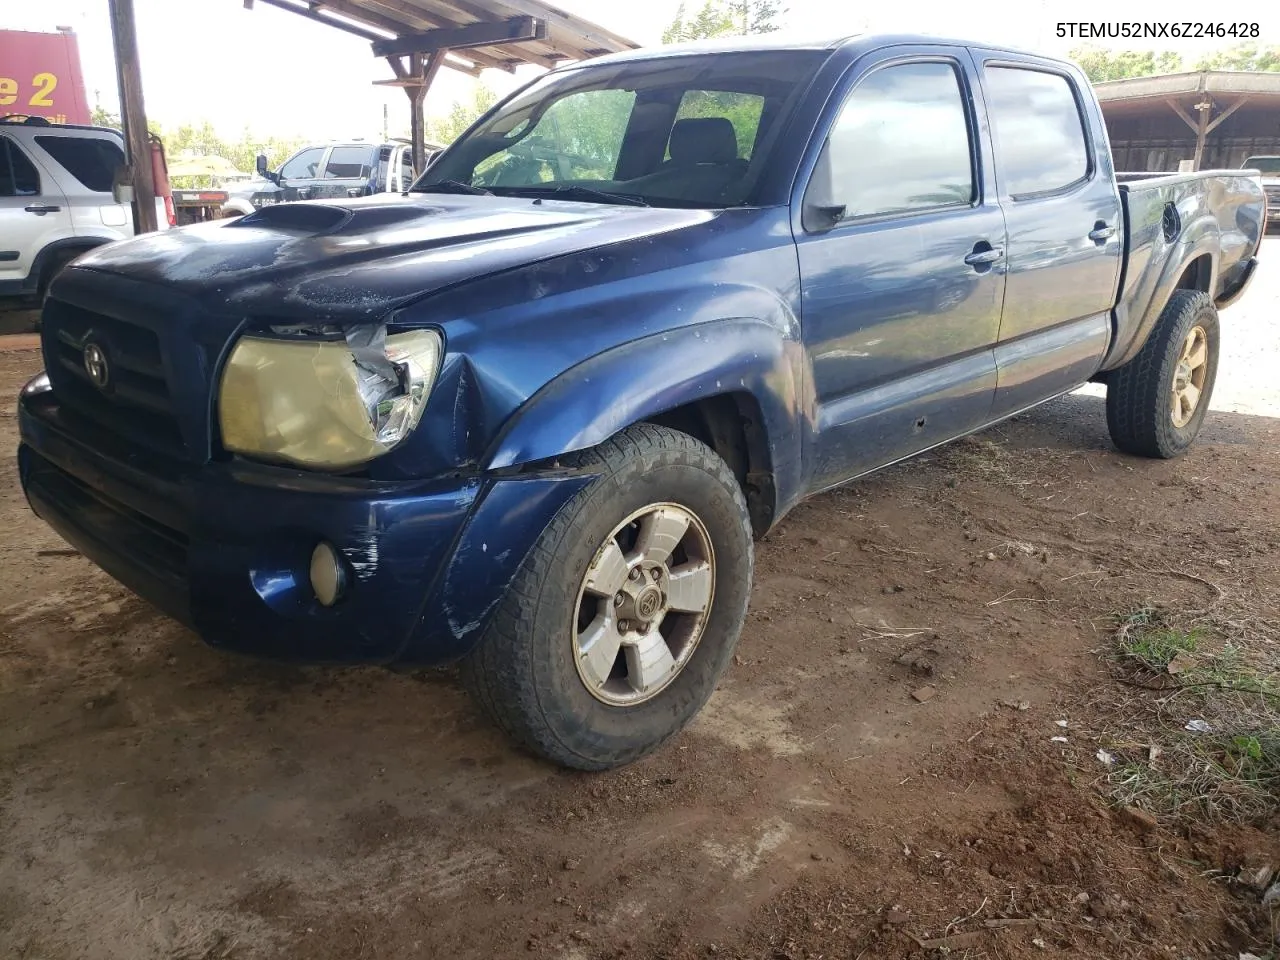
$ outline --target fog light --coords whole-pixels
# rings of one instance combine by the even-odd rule
[[[325,542],[319,542],[313,550],[310,565],[310,579],[313,590],[320,603],[326,607],[331,606],[341,597],[346,585],[346,573],[337,549]]]

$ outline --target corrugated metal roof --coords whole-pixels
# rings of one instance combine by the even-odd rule
[[[1217,71],[1201,71],[1132,78],[1096,83],[1094,87],[1099,100],[1104,102],[1166,97],[1201,93],[1249,94],[1280,94],[1280,73],[1269,72]]]
[[[366,38],[391,39],[435,29],[463,27],[478,23],[499,23],[522,17],[532,17],[545,24],[545,38],[451,50],[445,65],[473,73],[489,67],[510,71],[527,63],[551,68],[564,61],[574,61],[637,48],[638,44],[599,25],[538,0],[317,0],[262,0],[274,7],[290,10],[314,20],[326,20],[339,29],[355,28]]]

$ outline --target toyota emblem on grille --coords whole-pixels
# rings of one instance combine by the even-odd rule
[[[83,366],[92,383],[100,389],[105,389],[109,383],[110,371],[106,355],[101,346],[92,342],[85,345],[83,352]]]

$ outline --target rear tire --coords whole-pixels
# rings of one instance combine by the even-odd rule
[[[1217,310],[1207,293],[1178,289],[1169,300],[1144,346],[1132,360],[1107,375],[1107,424],[1114,443],[1124,452],[1145,457],[1167,459],[1182,455],[1194,442],[1208,410],[1219,361],[1220,328]]]
[[[753,545],[748,510],[736,478],[722,459],[695,438],[667,428],[642,423],[629,428],[598,447],[560,459],[563,465],[602,474],[564,507],[539,537],[499,605],[482,639],[461,665],[463,678],[479,705],[504,731],[527,750],[568,768],[602,770],[629,763],[648,753],[683,728],[705,704],[731,659],[745,619],[753,571]],[[692,601],[675,586],[695,566],[700,574],[709,561],[711,575],[703,599]],[[603,625],[610,630],[599,664],[591,666],[590,644]],[[660,541],[670,544],[666,559],[640,570],[640,558],[663,555],[645,548]],[[601,572],[610,553],[628,562],[612,579]],[[652,675],[648,672],[659,628],[667,637]],[[673,518],[680,541],[652,533]]]

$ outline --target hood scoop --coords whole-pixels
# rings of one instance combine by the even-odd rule
[[[302,235],[316,235],[335,231],[348,223],[354,214],[351,210],[319,203],[300,203],[295,202],[264,207],[227,225],[229,229],[242,228],[252,228],[269,229]]]

